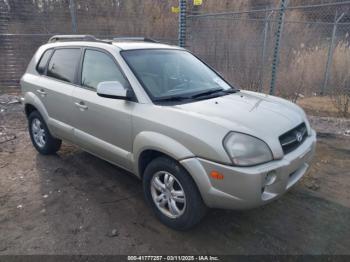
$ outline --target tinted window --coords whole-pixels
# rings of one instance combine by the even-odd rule
[[[112,58],[108,55],[102,52],[93,50],[86,50],[83,62],[82,75],[82,85],[89,88],[96,89],[98,84],[105,81],[119,81],[123,86],[127,87],[127,82],[119,69]]]
[[[48,61],[51,55],[53,50],[52,49],[48,49],[50,50],[45,51],[40,60],[40,61],[37,66],[37,70],[40,74],[44,74],[45,73],[45,69]]]
[[[75,75],[75,71],[80,58],[80,49],[60,49],[55,51],[49,63],[49,66],[47,71],[47,75],[67,82],[74,82]]]

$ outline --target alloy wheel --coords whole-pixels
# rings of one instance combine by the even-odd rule
[[[38,146],[41,148],[42,148],[45,146],[46,142],[46,135],[45,130],[43,127],[43,125],[39,119],[35,118],[35,120],[34,118],[31,125],[32,133],[33,137],[36,144]]]
[[[165,215],[171,218],[177,218],[181,216],[184,212],[186,208],[186,198],[185,193],[182,186],[179,181],[175,176],[168,172],[164,171],[159,171],[153,175],[151,183],[151,192],[153,200],[158,209]]]

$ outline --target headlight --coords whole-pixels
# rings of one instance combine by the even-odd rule
[[[232,161],[234,165],[241,166],[250,166],[259,164],[271,161],[273,159],[271,151],[267,144],[261,140],[252,136],[240,133],[231,132],[225,137],[224,142],[224,146]]]

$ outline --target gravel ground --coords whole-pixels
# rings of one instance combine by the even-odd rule
[[[320,133],[316,155],[311,169],[298,185],[280,199],[266,206],[248,211],[211,210],[202,223],[189,232],[176,232],[159,223],[143,200],[142,187],[140,181],[126,172],[65,142],[56,156],[40,156],[31,145],[26,126],[26,120],[21,110],[21,106],[15,101],[3,96],[0,99],[0,255],[11,254],[184,254],[350,254],[350,137],[342,135],[350,125],[342,123],[336,126],[339,120],[332,119],[324,120],[311,117],[311,123]]]

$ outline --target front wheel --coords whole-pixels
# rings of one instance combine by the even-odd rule
[[[165,157],[159,157],[154,160],[146,167],[143,178],[143,186],[146,200],[153,210],[155,214],[161,222],[168,226],[177,230],[185,230],[197,225],[205,214],[206,209],[196,185],[185,169],[176,161]]]

